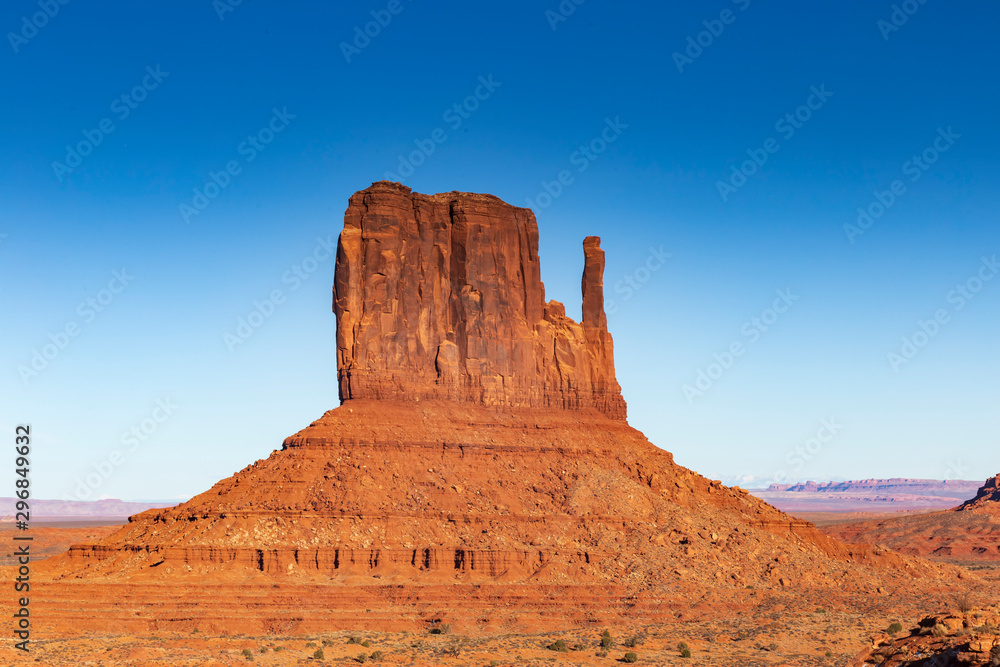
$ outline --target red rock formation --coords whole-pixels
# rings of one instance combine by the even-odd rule
[[[941,567],[913,562],[876,548],[844,546],[738,488],[728,488],[684,468],[626,423],[603,306],[603,253],[595,236],[584,240],[583,322],[566,318],[561,303],[544,301],[537,251],[537,229],[532,213],[486,195],[455,193],[426,196],[384,181],[352,196],[338,252],[335,293],[339,378],[343,404],[285,441],[282,448],[175,508],[145,511],[96,545],[79,545],[32,574],[35,582],[107,581],[116,595],[104,625],[120,627],[115,612],[143,608],[143,618],[191,619],[190,610],[155,607],[160,584],[265,581],[289,596],[307,582],[324,584],[318,602],[297,599],[296,632],[316,627],[317,604],[368,599],[375,585],[385,585],[385,599],[347,607],[340,622],[369,627],[418,622],[445,604],[473,622],[488,616],[504,623],[532,608],[550,624],[591,622],[605,614],[639,613],[646,622],[715,588],[744,595],[748,587],[854,587],[871,593],[893,578],[940,575]],[[254,602],[251,611],[203,611],[217,630],[270,630],[275,608]],[[69,628],[91,627],[52,589],[45,589],[45,618],[61,615]]]
[[[970,499],[961,505],[958,510],[968,510],[988,508],[1000,510],[1000,474],[987,480],[979,490],[975,498]]]
[[[413,193],[403,185],[382,181],[351,197],[339,243],[334,293],[334,311],[337,316],[338,377],[342,402],[352,399],[411,400],[445,399],[491,406],[597,409],[613,419],[625,419],[627,409],[614,373],[613,347],[603,306],[603,254],[596,236],[584,240],[585,264],[582,285],[584,307],[582,325],[565,316],[563,304],[545,300],[538,255],[538,229],[533,213],[488,195],[455,192],[430,196]]]

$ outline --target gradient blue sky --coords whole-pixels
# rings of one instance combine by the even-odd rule
[[[89,495],[137,499],[187,498],[280,446],[281,440],[337,404],[331,286],[334,261],[318,262],[299,287],[284,278],[327,237],[337,238],[349,195],[398,169],[399,159],[441,127],[446,137],[404,183],[420,192],[485,191],[524,207],[565,169],[574,180],[537,215],[546,292],[579,317],[583,236],[600,235],[607,253],[606,292],[616,302],[609,319],[631,423],[684,464],[708,476],[753,486],[776,479],[907,477],[981,479],[998,472],[1000,280],[990,281],[959,311],[952,292],[999,251],[998,7],[928,0],[886,39],[878,22],[892,20],[891,2],[782,2],[616,3],[588,0],[552,27],[559,2],[423,2],[400,1],[389,23],[347,62],[342,46],[389,2],[243,2],[221,16],[211,0],[149,3],[68,3],[26,40],[10,40],[39,9],[37,2],[15,0],[0,9],[0,72],[6,93],[0,116],[0,304],[4,317],[0,425],[13,444],[13,425],[28,422],[36,434],[32,475],[35,497],[70,496],[98,467],[113,471]],[[223,336],[276,288],[286,299],[246,342],[230,352]],[[850,243],[844,227],[898,178],[907,189],[865,233]],[[188,224],[178,208],[231,160],[241,172]],[[780,148],[725,202],[716,185],[771,137]],[[909,362],[894,371],[887,357],[941,308],[949,319]],[[52,166],[107,117],[115,129],[61,182]],[[689,400],[683,390],[735,341],[746,351],[701,395]],[[18,371],[70,322],[80,333],[27,383]],[[933,146],[940,127],[960,135],[915,182],[904,171],[907,161]],[[250,163],[240,143],[267,126],[276,107],[295,116]],[[775,123],[807,102],[815,85],[833,93],[790,137]],[[628,125],[582,173],[577,150],[600,136],[607,118]],[[491,76],[499,84],[458,127],[443,115]],[[784,288],[799,299],[754,341],[746,332]],[[674,57],[726,10],[728,23],[680,72]],[[90,322],[86,306],[123,267],[134,279]],[[121,435],[156,415],[157,398],[178,407],[130,452]],[[122,120],[120,99],[157,67],[167,75]],[[657,272],[643,272],[652,247],[672,255]],[[838,425],[832,439],[810,443],[827,419]],[[117,465],[103,464],[115,449],[124,452]],[[626,298],[628,275],[639,288]]]

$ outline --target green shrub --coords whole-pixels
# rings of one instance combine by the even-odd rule
[[[347,643],[348,645],[357,644],[361,644],[361,640],[358,637],[354,636],[349,636]]]
[[[361,663],[365,663],[368,659],[368,655],[364,653],[361,653],[355,658],[357,662]]]
[[[365,640],[361,642],[361,646],[366,648],[370,648],[371,644],[369,640]]]
[[[683,658],[690,658],[692,654],[690,648],[685,642],[681,642],[677,645],[677,649]]]
[[[384,657],[384,653],[381,651],[376,651],[370,654],[370,659],[375,662],[381,661]]]
[[[267,652],[268,651],[268,647],[264,646],[262,646],[259,650],[260,653],[263,654]]]
[[[898,622],[894,622],[888,627],[887,632],[891,635],[895,635],[903,630],[903,626]]]
[[[609,631],[605,629],[602,634],[601,641],[601,647],[606,649],[614,646],[614,640],[612,636]]]
[[[317,648],[314,652],[312,657],[316,659],[320,660],[324,658],[324,652],[322,648]]]
[[[638,655],[633,652],[628,652],[623,656],[622,661],[625,663],[636,663],[638,660]]]
[[[305,648],[315,648],[316,646],[316,644],[315,643],[310,641],[305,644]]]
[[[254,660],[252,651],[250,649],[246,648],[242,650],[242,654],[245,658],[248,661],[252,661]]]
[[[565,641],[560,639],[545,647],[549,650],[561,652],[568,652],[569,649]]]

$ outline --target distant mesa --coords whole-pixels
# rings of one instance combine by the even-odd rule
[[[822,528],[826,534],[849,543],[874,543],[887,546],[901,553],[963,564],[994,563],[1000,559],[1000,475],[985,481],[977,491],[970,491],[967,496],[976,493],[974,497],[960,504],[956,502],[943,511],[852,522],[837,522]]]
[[[974,480],[940,480],[901,478],[887,478],[818,483],[811,481],[795,484],[772,484],[765,490],[751,491],[757,496],[783,510],[795,513],[812,512],[867,512],[929,511],[954,508],[976,492],[982,482]]]

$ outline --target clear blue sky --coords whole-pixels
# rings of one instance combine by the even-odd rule
[[[771,480],[882,477],[983,478],[998,472],[1000,280],[976,282],[996,269],[982,262],[999,253],[998,8],[988,4],[904,3],[913,15],[893,14],[892,2],[790,2],[608,3],[536,2],[263,2],[58,3],[12,0],[0,9],[0,71],[6,92],[0,115],[0,307],[4,311],[0,427],[29,422],[37,435],[32,473],[36,497],[73,496],[89,474],[111,473],[83,495],[139,499],[188,497],[280,446],[281,440],[337,404],[331,287],[333,263],[322,246],[340,231],[348,196],[393,171],[418,192],[476,191],[537,208],[546,293],[579,317],[583,236],[601,235],[607,255],[606,287],[618,369],[634,425],[684,464],[708,476],[753,485]],[[244,342],[225,339],[276,289],[283,299]],[[877,214],[856,228],[859,206]]]

